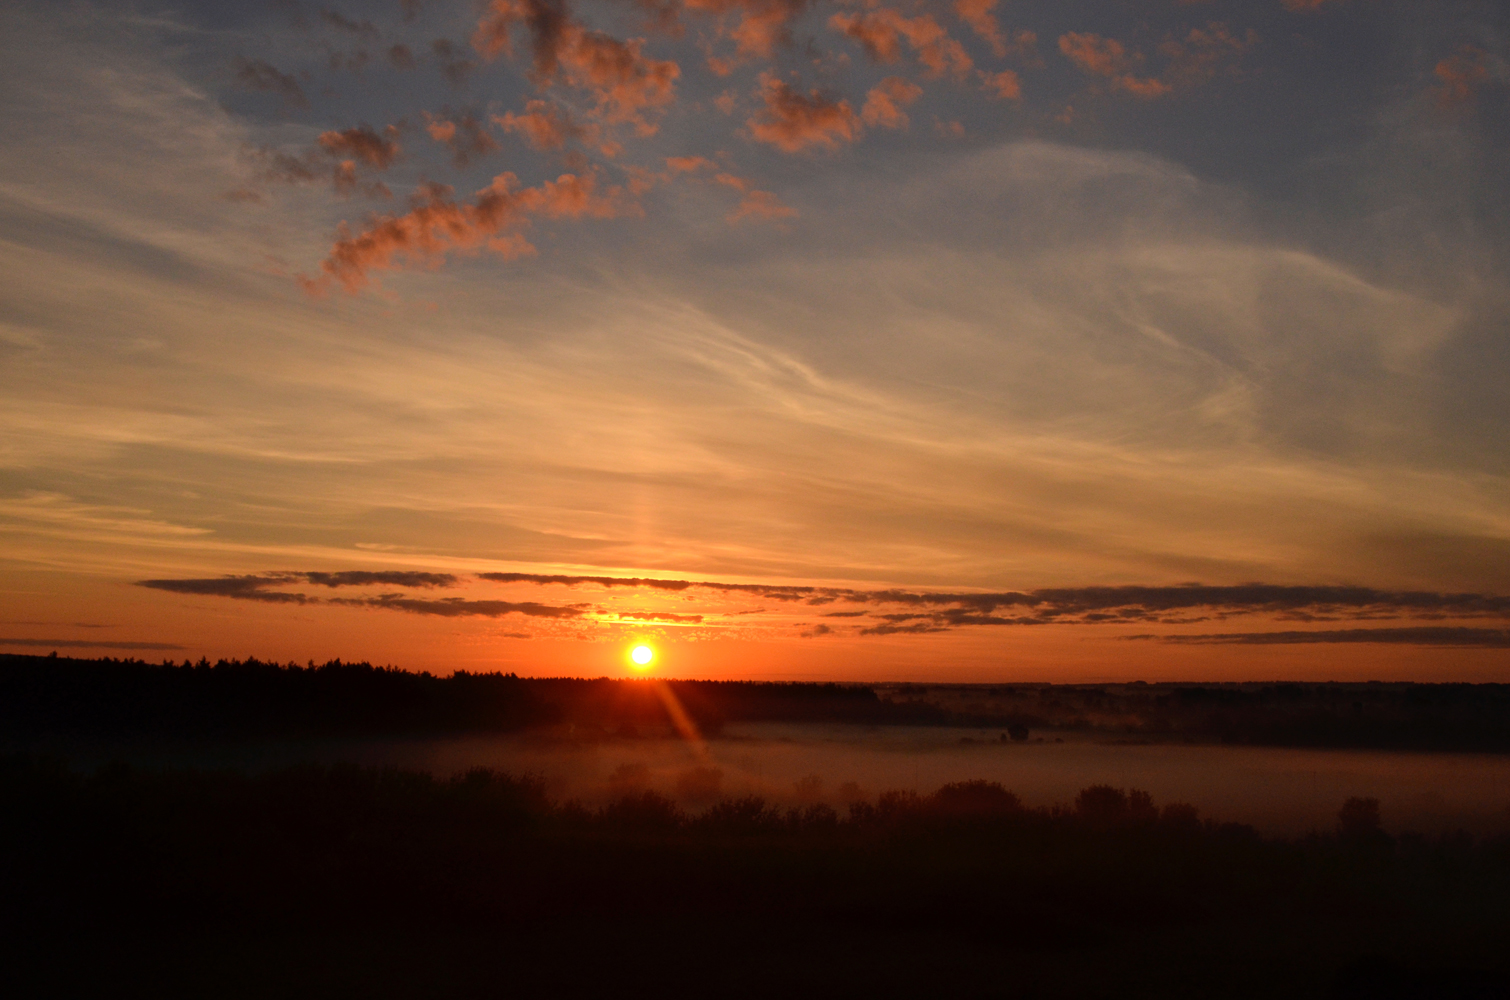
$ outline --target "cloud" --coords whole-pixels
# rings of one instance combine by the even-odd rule
[[[156,642],[118,641],[104,641],[61,639],[0,638],[0,646],[11,646],[45,648],[144,650],[175,651],[185,649],[180,645]]]
[[[665,163],[672,174],[687,173],[693,173],[704,170],[716,170],[717,166],[714,162],[703,156],[697,155],[677,157],[667,157]]]
[[[568,43],[561,48],[558,55],[566,77],[575,85],[592,92],[598,103],[598,112],[606,122],[632,122],[640,135],[655,134],[657,126],[645,120],[642,111],[671,103],[675,99],[674,86],[681,72],[677,64],[671,61],[649,59],[641,53],[641,40],[620,41],[602,33],[572,26],[567,34]]]
[[[774,193],[753,188],[748,180],[728,173],[718,173],[714,178],[715,182],[741,192],[743,197],[738,205],[726,216],[726,220],[732,224],[748,219],[767,221],[798,216],[797,211],[781,202]]]
[[[810,0],[684,0],[685,9],[724,17],[737,11],[740,16],[738,24],[727,30],[721,22],[717,30],[718,37],[731,37],[736,45],[736,52],[744,58],[770,58],[778,45],[787,45],[791,43],[790,25],[809,5]]]
[[[1114,88],[1121,89],[1139,97],[1150,98],[1161,96],[1170,92],[1171,86],[1156,78],[1140,78],[1127,71],[1143,59],[1139,53],[1128,53],[1122,42],[1090,33],[1069,32],[1059,38],[1059,47],[1062,53],[1084,72],[1110,79]]]
[[[459,89],[465,86],[471,73],[476,67],[476,63],[462,54],[458,46],[448,39],[443,38],[432,41],[431,48],[432,53],[438,61],[442,74],[453,87]]]
[[[998,0],[954,0],[953,7],[958,17],[969,26],[978,36],[989,44],[994,54],[1000,58],[1007,54],[1008,44],[992,12],[997,5]]]
[[[745,192],[740,202],[725,218],[731,224],[747,220],[768,221],[797,217],[797,210],[785,204],[773,192],[753,189]]]
[[[1478,88],[1489,79],[1489,70],[1486,64],[1487,52],[1472,45],[1464,45],[1454,54],[1438,62],[1433,71],[1439,82],[1437,94],[1439,104],[1445,107],[1466,103],[1472,100]]]
[[[857,141],[861,133],[860,119],[847,100],[834,100],[823,95],[816,89],[805,95],[794,90],[773,74],[763,73],[760,78],[764,108],[760,114],[747,120],[747,124],[756,139],[791,153],[813,146],[834,150],[844,143]]]
[[[301,582],[330,588],[382,585],[428,588],[446,588],[458,585],[459,579],[451,574],[410,571],[304,571],[198,579],[167,579],[138,581],[138,586],[177,593],[257,601],[264,603],[374,608],[441,617],[498,617],[509,614],[548,618],[577,618],[582,616],[587,605],[553,606],[536,603],[456,598],[428,599],[412,598],[402,594],[384,594],[373,597],[320,599],[306,594],[273,589]]]
[[[499,144],[482,126],[472,112],[464,112],[458,116],[447,111],[438,116],[426,113],[426,130],[431,139],[443,145],[451,152],[453,164],[458,168],[465,168],[475,159],[491,154],[499,149]]]
[[[526,225],[531,215],[552,218],[612,218],[626,211],[620,188],[610,188],[604,196],[596,193],[596,174],[580,176],[568,173],[535,187],[519,188],[515,174],[501,173],[469,203],[456,203],[449,188],[435,184],[424,185],[416,194],[414,209],[402,215],[374,217],[365,230],[352,235],[344,226],[316,278],[301,278],[302,285],[312,294],[323,294],[334,281],[353,294],[369,282],[370,271],[436,264],[449,252],[485,247],[507,260],[535,252],[533,247],[520,233],[508,231]]]
[[[1129,66],[1131,61],[1122,42],[1090,33],[1069,32],[1061,36],[1058,43],[1061,52],[1083,71],[1095,75],[1112,77],[1124,72]]]
[[[1442,618],[1510,618],[1510,597],[1487,594],[1381,590],[1352,586],[1244,584],[1239,585],[1103,586],[988,592],[877,590],[627,577],[484,573],[479,578],[499,582],[641,588],[679,592],[691,589],[747,593],[785,602],[841,602],[874,606],[895,605],[929,610],[874,615],[892,624],[926,618],[935,627],[1064,623],[1093,624],[1135,621],[1164,621],[1171,613],[1202,612],[1218,617],[1252,613],[1315,620],[1331,618],[1435,617]],[[1001,608],[1021,609],[1025,614],[1010,617],[992,615]],[[828,612],[824,617],[856,617],[869,612]]]
[[[621,40],[589,28],[572,17],[568,6],[561,0],[492,0],[480,19],[472,37],[473,46],[485,59],[513,53],[515,27],[523,25],[531,37],[534,79],[542,87],[560,78],[570,85],[592,93],[597,103],[596,113],[605,123],[632,123],[640,135],[654,134],[658,127],[644,118],[645,110],[665,106],[675,99],[674,85],[681,72],[676,62],[646,58],[642,39]]]
[[[904,128],[908,123],[908,116],[902,109],[917,100],[924,93],[921,87],[897,76],[892,76],[884,79],[867,93],[867,98],[861,112],[861,117],[866,124],[889,128]]]
[[[583,616],[585,605],[560,607],[530,602],[512,602],[493,600],[473,600],[454,598],[434,600],[409,598],[395,595],[384,595],[371,598],[334,598],[324,602],[332,605],[402,611],[414,614],[443,617],[479,617],[494,618],[512,614],[543,618],[579,618]]]
[[[1308,11],[1317,10],[1327,3],[1332,2],[1340,3],[1344,0],[1282,0],[1284,8],[1293,11]]]
[[[235,80],[246,89],[278,93],[290,104],[306,109],[310,104],[297,80],[291,75],[282,72],[263,60],[239,58],[236,63]]]
[[[281,604],[306,604],[313,600],[304,594],[266,589],[298,580],[298,576],[290,574],[232,576],[207,579],[162,579],[137,581],[137,586],[183,594],[214,596]]]
[[[321,21],[325,24],[340,31],[359,37],[375,39],[379,34],[378,30],[371,21],[364,20],[359,22],[347,17],[336,10],[330,9],[323,9],[320,14]]]
[[[1510,648],[1510,630],[1451,626],[1421,626],[1396,628],[1364,628],[1331,630],[1221,633],[1190,635],[1136,635],[1119,637],[1128,640],[1155,640],[1170,644],[1199,645],[1253,645],[1363,643],[1486,648]]]
[[[365,123],[355,127],[339,131],[328,131],[321,133],[317,140],[318,145],[327,155],[353,158],[376,170],[386,170],[401,153],[401,148],[397,141],[398,129],[393,125],[386,126],[381,135]]]
[[[394,45],[387,50],[387,56],[390,63],[397,70],[406,71],[416,68],[417,62],[409,46],[400,43]]]
[[[349,571],[331,572],[309,571],[293,574],[312,584],[333,588],[347,586],[387,585],[420,588],[444,588],[457,586],[460,581],[454,574],[413,571]]]
[[[272,589],[296,583],[304,583],[331,588],[378,585],[401,586],[420,588],[446,588],[458,585],[459,579],[452,574],[411,571],[296,571],[265,574],[233,575],[214,578],[184,579],[163,579],[138,581],[137,586],[177,593],[224,597],[273,603],[306,604],[320,600],[304,594]]]
[[[928,13],[909,19],[893,8],[878,8],[855,14],[833,14],[829,20],[829,26],[858,42],[873,60],[888,64],[894,63],[899,59],[902,41],[906,41],[930,76],[950,75],[962,79],[973,66],[973,62],[959,42],[949,37],[946,30]]]
[[[590,576],[579,576],[506,572],[489,572],[477,574],[479,579],[503,583],[522,583],[555,584],[570,586],[589,584],[612,588],[617,586],[675,591],[681,591],[698,586],[709,586],[695,581],[632,577]]]
[[[681,615],[668,613],[638,612],[636,613],[621,613],[616,616],[620,620],[633,620],[679,624],[700,624],[704,619],[704,615]]]
[[[584,136],[585,130],[571,121],[569,115],[550,102],[536,99],[528,102],[523,113],[506,112],[502,115],[495,115],[493,120],[506,131],[518,133],[534,148],[545,151],[562,149],[567,141]]]
[[[982,71],[980,75],[984,89],[994,97],[1000,99],[1017,100],[1021,99],[1021,83],[1018,74],[1012,70],[1008,69],[995,73]]]
[[[942,632],[948,630],[946,626],[937,625],[926,623],[917,623],[909,625],[897,625],[889,623],[861,629],[858,634],[866,635],[924,634]]]
[[[1235,72],[1237,62],[1246,51],[1258,43],[1258,35],[1250,29],[1241,38],[1234,34],[1221,22],[1210,22],[1203,28],[1193,28],[1181,38],[1168,38],[1158,46],[1158,52],[1169,61],[1163,77],[1170,87],[1192,87],[1206,82],[1222,71]]]

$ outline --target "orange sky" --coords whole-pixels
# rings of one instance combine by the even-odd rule
[[[1057,3],[688,1],[649,6],[586,2],[212,4],[183,0],[159,15],[22,2],[1,12],[0,157],[0,650],[182,658],[364,659],[419,669],[620,674],[633,641],[652,641],[669,676],[916,680],[1253,678],[1505,680],[1510,669],[1510,408],[1503,332],[1510,317],[1510,58],[1506,12],[1467,2],[1431,10],[1356,2]]]

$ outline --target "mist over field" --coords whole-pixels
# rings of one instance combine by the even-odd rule
[[[880,792],[906,789],[926,794],[947,783],[979,779],[999,782],[1032,806],[1066,805],[1086,786],[1101,784],[1148,791],[1158,803],[1187,802],[1215,820],[1248,824],[1267,834],[1293,835],[1332,829],[1341,802],[1352,796],[1379,798],[1386,830],[1433,833],[1463,829],[1480,836],[1510,832],[1510,759],[1504,755],[1104,743],[1075,734],[1020,745],[1000,742],[1000,730],[918,727],[885,728],[769,723],[730,726],[700,754],[679,739],[645,738],[580,741],[569,737],[491,736],[363,741],[297,741],[229,747],[181,745],[94,746],[59,743],[48,747],[86,763],[122,758],[151,766],[235,767],[262,770],[308,760],[418,769],[445,778],[478,766],[541,777],[550,796],[599,808],[627,794],[655,790],[695,813],[722,799],[755,795],[783,808],[825,802],[843,811],[851,801],[874,801]]]

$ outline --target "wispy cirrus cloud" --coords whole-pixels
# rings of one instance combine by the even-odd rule
[[[186,648],[181,645],[161,642],[88,640],[33,638],[0,638],[0,646],[31,648],[74,649],[110,649],[132,651],[177,651]]]
[[[393,586],[421,589],[454,588],[463,582],[454,574],[413,571],[302,571],[203,578],[138,580],[138,586],[180,594],[213,596],[275,604],[361,607],[440,617],[475,617],[494,618],[511,614],[543,618],[581,618],[588,605],[554,606],[537,603],[457,598],[428,599],[411,597],[400,593],[353,598],[319,598],[302,592],[277,589],[302,583],[327,588]]]
[[[184,594],[222,597],[282,604],[303,604],[318,600],[305,594],[276,589],[300,582],[330,588],[380,585],[419,588],[443,588],[456,586],[460,580],[451,574],[411,571],[304,571],[183,579],[154,579],[138,581],[137,585],[145,588]]]
[[[1150,640],[1179,645],[1280,645],[1358,643],[1485,648],[1510,648],[1510,630],[1451,626],[1417,626],[1396,628],[1376,628],[1195,634],[1137,635],[1118,637],[1129,640]]]
[[[560,619],[581,618],[585,613],[586,605],[558,606],[546,605],[535,602],[513,602],[498,600],[473,600],[461,598],[449,598],[432,600],[390,595],[368,598],[332,598],[324,602],[332,605],[402,611],[415,614],[449,618],[464,617],[494,618],[514,614],[537,618]]]

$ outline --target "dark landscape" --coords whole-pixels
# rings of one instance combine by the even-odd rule
[[[145,733],[232,741],[270,737],[582,729],[590,740],[646,740],[675,726],[647,680],[531,680],[503,675],[433,677],[346,663],[302,668],[249,661],[180,666],[54,657],[6,657],[0,664],[7,752],[1,763],[6,965],[27,996],[66,996],[131,987],[157,996],[453,996],[625,994],[911,996],[941,989],[954,996],[1091,997],[1149,996],[1486,997],[1506,995],[1510,836],[1385,830],[1376,798],[1339,800],[1335,823],[1304,837],[1271,837],[1135,789],[1093,784],[1059,805],[1031,807],[999,782],[978,780],[860,795],[844,805],[733,795],[690,809],[656,790],[638,789],[596,806],[554,799],[538,776],[475,767],[456,774],[319,762],[250,771],[108,763],[83,769],[27,748],[48,735],[120,739]],[[1412,728],[1463,733],[1457,745],[1500,750],[1507,705],[1503,687],[1470,685],[1180,685],[875,688],[857,685],[669,682],[706,735],[739,720],[807,720],[879,726],[999,724],[1007,742],[1090,725],[1112,736],[1424,745]]]

